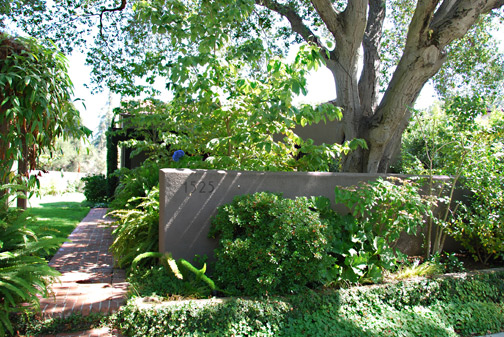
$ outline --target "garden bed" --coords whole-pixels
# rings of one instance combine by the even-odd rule
[[[177,301],[160,303],[156,301],[133,298],[111,320],[127,336],[185,336],[359,336],[471,336],[504,331],[504,268],[484,271],[450,274],[432,278],[419,278],[380,285],[353,287],[346,289],[327,289],[319,291],[308,291],[294,295],[273,297],[241,298]]]

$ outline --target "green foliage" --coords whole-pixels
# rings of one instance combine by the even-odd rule
[[[147,296],[156,295],[167,298],[177,297],[204,298],[216,293],[217,289],[213,281],[205,274],[206,270],[206,263],[202,268],[198,269],[184,259],[175,260],[169,253],[162,254],[157,252],[148,252],[139,255],[133,260],[129,276],[129,280],[133,289],[135,294],[141,296]],[[159,258],[163,267],[138,268],[138,263],[142,260],[148,258]]]
[[[502,259],[504,255],[504,248],[502,244],[504,237],[504,147],[504,128],[500,125],[490,125],[484,132],[484,136],[480,137],[477,146],[472,147],[468,157],[467,167],[464,173],[463,185],[473,193],[468,204],[461,205],[461,209],[456,220],[450,229],[450,233],[458,240],[480,261],[486,263],[492,259]]]
[[[156,335],[171,336],[245,336],[277,336],[283,325],[284,315],[288,313],[289,308],[287,304],[281,301],[230,299],[221,304],[204,306],[190,305],[175,305],[168,307],[161,307],[155,310],[141,310],[131,305],[124,307],[115,315],[115,324],[124,333],[130,336],[152,336]]]
[[[478,93],[481,97],[485,97],[491,102],[498,100],[503,88],[504,70],[504,62],[502,56],[502,49],[500,49],[498,39],[494,38],[499,34],[500,25],[497,23],[503,19],[497,19],[495,14],[482,17],[467,33],[463,38],[455,41],[448,50],[448,59],[440,70],[433,78],[436,90],[441,96],[449,99],[454,97],[467,95],[469,93]]]
[[[59,273],[48,266],[46,260],[39,256],[59,246],[65,240],[48,236],[38,238],[33,231],[26,226],[29,221],[21,211],[10,209],[0,209],[0,336],[4,336],[7,332],[14,333],[10,319],[10,314],[29,309],[40,304],[37,295],[48,296],[48,286]],[[5,202],[9,194],[5,194],[0,202]],[[28,303],[31,307],[21,306],[20,303]],[[2,191],[13,186],[2,186]]]
[[[116,8],[104,0],[94,0],[84,4],[72,3],[62,6],[30,6],[25,10],[14,10],[12,15],[26,33],[49,35],[71,51],[77,44],[84,48],[91,45],[87,60],[93,67],[93,77],[98,86],[106,87],[125,96],[135,97],[142,93],[159,93],[154,86],[157,79],[162,79],[173,98],[175,115],[203,117],[203,132],[192,128],[176,137],[188,153],[203,156],[211,151],[194,151],[189,147],[199,141],[185,141],[194,134],[219,135],[202,141],[216,154],[215,161],[218,168],[254,167],[263,169],[287,152],[278,141],[272,142],[268,136],[279,135],[288,138],[287,148],[298,139],[287,133],[263,132],[263,128],[277,128],[278,119],[303,120],[291,118],[306,107],[292,109],[292,97],[306,92],[305,72],[317,67],[320,60],[326,60],[338,88],[338,104],[349,112],[341,126],[346,130],[336,133],[335,139],[367,138],[380,124],[391,136],[381,137],[380,144],[370,144],[370,151],[358,151],[354,155],[359,163],[367,161],[367,155],[382,157],[380,167],[377,160],[369,160],[369,166],[352,165],[345,155],[343,159],[345,170],[387,170],[389,153],[382,154],[381,148],[394,148],[408,120],[407,106],[415,100],[425,81],[434,75],[448,57],[440,49],[452,55],[449,70],[440,75],[438,88],[466,90],[466,84],[478,83],[478,89],[490,87],[485,93],[497,91],[502,79],[502,58],[489,32],[493,17],[482,17],[493,9],[501,7],[500,3],[479,8],[473,3],[466,8],[459,2],[452,9],[461,13],[450,21],[453,25],[437,24],[443,21],[444,7],[430,6],[414,6],[416,2],[401,0],[359,3],[358,7],[347,1],[332,1],[329,16],[312,1],[295,3],[272,0],[265,1],[151,1],[123,2]],[[327,157],[339,157],[343,151],[338,145],[328,144],[314,149],[313,158],[302,163],[295,169],[314,170],[305,166],[327,169]],[[286,55],[290,45],[307,42],[303,57],[297,58],[293,65],[282,64],[277,57]],[[238,156],[233,146],[240,145],[240,137],[252,140]],[[308,107],[301,117],[322,116],[316,108]],[[414,65],[427,49],[430,62],[420,66]],[[235,123],[248,113],[252,123]],[[460,41],[472,25],[477,28],[469,33],[467,40]],[[94,31],[94,42],[83,37]],[[362,46],[364,58],[354,57]],[[394,90],[396,84],[412,90]],[[420,24],[424,16],[435,19]],[[369,117],[373,123],[364,122],[363,115]],[[283,162],[282,166],[292,168],[293,164]],[[340,25],[354,29],[341,31]],[[426,32],[419,37],[417,29]],[[402,76],[405,72],[417,75]],[[227,123],[226,116],[233,119]],[[380,90],[386,95],[377,95]]]
[[[231,204],[220,206],[216,215],[212,220],[209,236],[219,238],[219,246],[215,251],[216,260],[214,277],[219,287],[233,294],[250,295],[288,293],[297,292],[307,285],[320,282],[322,273],[331,265],[332,259],[327,253],[330,224],[319,215],[315,202],[301,196],[294,200],[282,198],[279,194],[262,192],[252,195],[236,196]]]
[[[430,257],[429,261],[438,265],[442,266],[442,273],[452,273],[461,272],[465,271],[465,269],[463,261],[459,260],[458,256],[454,253],[444,253],[442,254],[435,254]]]
[[[400,255],[394,248],[402,232],[414,235],[419,227],[423,226],[425,221],[424,216],[430,213],[429,203],[420,196],[417,184],[413,181],[396,178],[390,178],[386,180],[380,179],[369,183],[362,183],[355,187],[336,187],[335,192],[335,202],[345,205],[357,221],[347,223],[343,232],[348,238],[333,246],[345,248],[337,252],[344,255],[343,251],[348,250],[351,254],[346,256],[344,265],[352,267],[343,271],[343,278],[354,282],[368,278],[376,282],[381,278],[383,269],[390,270],[394,268]]]
[[[501,92],[504,77],[502,55],[499,50],[498,41],[494,38],[498,34],[498,20],[495,14],[482,16],[463,38],[455,40],[447,49],[447,59],[439,71],[432,79],[437,94],[442,98],[447,99],[461,95],[466,95],[472,92],[479,93],[485,97],[490,97],[493,101]],[[381,82],[384,86],[391,78],[392,74],[391,70],[396,66],[400,59],[406,40],[409,23],[413,16],[416,3],[408,0],[395,0],[393,1],[386,1],[387,11],[392,24],[386,25],[382,41],[383,65],[381,69],[382,75]]]
[[[222,46],[231,46],[236,54],[245,54],[244,59],[251,63],[259,61],[271,54],[286,53],[293,42],[309,41],[316,42],[325,47],[323,51],[329,53],[333,50],[335,42],[326,24],[309,1],[290,7],[255,4],[251,1],[206,3],[202,1],[187,2],[145,2],[129,4],[123,10],[108,13],[98,20],[94,15],[109,4],[105,1],[92,1],[83,6],[77,3],[64,6],[43,6],[35,4],[31,6],[15,6],[11,13],[9,4],[5,10],[22,29],[33,36],[48,36],[68,50],[91,45],[88,60],[94,67],[94,80],[117,91],[133,96],[143,90],[151,92],[155,77],[169,77],[171,67],[186,56],[217,54]],[[464,38],[455,40],[447,48],[448,59],[435,80],[438,91],[443,94],[459,94],[469,87],[476,87],[478,92],[495,93],[502,79],[502,58],[494,38],[499,14],[495,13],[483,17],[469,30]],[[415,10],[415,2],[404,0],[387,0],[379,4],[386,7],[386,22],[383,33],[378,35],[379,57],[383,64],[380,88],[385,88],[404,50],[408,29]],[[303,25],[294,32],[288,20],[280,20],[279,15],[286,15],[286,10],[293,16],[302,20]],[[344,1],[333,1],[334,11],[343,12],[348,3]],[[90,41],[88,28],[99,26],[103,28],[94,32],[95,36]],[[147,78],[147,83],[139,85],[137,78]],[[381,24],[377,17],[369,17],[376,25]],[[70,16],[72,24],[61,24]],[[202,60],[198,58],[198,66],[204,67]],[[115,40],[114,36],[123,36],[122,40]],[[173,78],[170,83],[178,83]],[[301,33],[301,27],[307,31]]]
[[[54,317],[42,319],[37,314],[29,313],[22,315],[18,315],[13,318],[13,322],[16,332],[20,335],[33,336],[50,335],[54,335],[66,332],[72,332],[88,330],[102,326],[106,323],[106,318],[100,313],[91,312],[87,315],[77,314],[73,313],[69,316],[63,317]]]
[[[107,178],[102,173],[97,175],[93,175],[85,177],[81,179],[85,183],[84,190],[84,194],[88,202],[95,203],[104,203],[108,201],[107,192]]]
[[[328,253],[335,258],[335,262],[326,272],[324,278],[326,283],[330,284],[353,283],[376,283],[382,281],[383,270],[390,270],[395,267],[398,257],[397,252],[390,248],[383,237],[375,235],[369,226],[364,226],[356,220],[353,216],[348,215],[344,217],[336,216],[333,218],[332,225],[333,234],[330,238],[330,248]]]
[[[147,252],[158,251],[159,225],[159,189],[155,187],[148,192],[146,197],[140,197],[132,198],[129,202],[136,204],[135,208],[116,210],[108,214],[119,219],[116,223],[117,227],[113,232],[115,238],[110,248],[117,262],[119,267],[124,268],[129,267],[134,259],[140,254]]]
[[[51,236],[56,238],[60,238],[62,242],[68,238],[68,237],[79,223],[89,212],[89,207],[81,207],[78,203],[66,202],[59,203],[45,204],[41,207],[32,207],[27,209],[24,213],[25,215],[33,220],[26,224],[27,228],[35,233],[39,236]],[[49,253],[39,252],[39,256],[49,260],[49,257],[55,254],[59,247],[55,247],[47,251]]]
[[[103,156],[101,154],[100,149],[90,144],[88,138],[84,141],[75,138],[66,140],[60,138],[55,141],[54,149],[50,151],[45,150],[40,156],[37,166],[40,169],[50,171],[81,172],[91,174],[105,173],[105,165]]]
[[[110,208],[117,210],[130,208],[134,208],[143,199],[139,199],[139,197],[146,197],[153,188],[159,185],[159,169],[163,167],[163,164],[150,161],[147,161],[142,166],[132,169],[122,168],[107,179],[111,179],[115,176],[119,176],[119,183],[114,194],[113,199],[110,203]]]
[[[181,259],[175,260],[171,255],[171,253],[162,254],[158,252],[149,252],[138,255],[132,262],[131,268],[134,269],[136,268],[139,261],[145,258],[157,257],[160,258],[165,267],[170,269],[174,276],[182,280],[187,280],[189,275],[193,275],[197,281],[201,281],[207,284],[208,287],[213,291],[217,290],[216,289],[214,282],[209,278],[205,275],[206,269],[206,264],[205,262],[202,268],[198,269],[185,259]]]
[[[476,94],[472,97],[453,97],[446,105],[444,111],[438,110],[426,112],[413,123],[406,134],[403,146],[403,173],[430,174],[428,175],[443,174],[451,175],[453,181],[447,186],[452,190],[458,181],[459,186],[469,190],[468,202],[456,204],[451,202],[451,191],[447,198],[438,198],[436,203],[446,209],[439,223],[445,232],[455,237],[477,259],[485,263],[494,258],[500,258],[503,253],[502,241],[504,236],[502,200],[504,196],[502,171],[504,167],[503,151],[504,145],[502,113],[498,111],[492,111],[488,117],[488,103]]]
[[[190,276],[185,280],[177,278],[172,271],[163,266],[159,266],[140,267],[136,269],[131,269],[128,276],[128,280],[132,293],[137,296],[145,297],[158,296],[162,298],[169,299],[194,298],[208,298],[212,295],[208,287],[203,282],[198,282]]]
[[[20,174],[27,175],[29,168],[35,169],[37,159],[43,149],[52,150],[57,137],[67,138],[73,136],[80,138],[90,131],[82,126],[78,112],[71,102],[72,84],[67,74],[66,57],[53,46],[46,47],[36,40],[31,38],[11,37],[1,33],[0,40],[2,51],[0,55],[0,126],[0,182],[7,182],[14,162],[18,160]]]
[[[395,179],[396,184],[380,179],[375,182],[362,184],[357,188],[336,188],[336,203],[342,203],[351,209],[353,216],[340,216],[331,209],[329,200],[325,198],[311,198],[283,199],[278,195],[265,192],[235,197],[233,203],[221,206],[213,221],[209,236],[219,237],[219,247],[216,251],[215,279],[222,288],[234,294],[272,294],[296,292],[307,286],[338,284],[342,282],[360,283],[379,282],[382,278],[383,270],[393,270],[402,255],[393,248],[402,231],[412,234],[424,223],[424,215],[430,211],[429,204],[419,196],[416,184],[410,181]]]
[[[424,216],[429,214],[429,204],[420,196],[418,184],[411,180],[390,177],[385,180],[380,178],[375,181],[368,183],[361,183],[357,188],[353,187],[348,188],[338,187],[335,190],[335,203],[340,203],[349,208],[352,214],[359,222],[363,227],[367,228],[376,236],[384,238],[388,245],[394,246],[402,231],[412,235],[416,234],[417,228],[425,223]]]
[[[258,66],[259,60],[252,65],[244,60],[247,56],[243,51],[237,54],[233,48],[222,49],[222,55],[211,53],[196,57],[186,57],[171,66],[173,86],[175,98],[168,104],[152,99],[141,102],[126,102],[115,114],[128,114],[127,120],[128,130],[134,130],[137,138],[120,143],[135,149],[134,153],[142,151],[152,160],[165,162],[171,167],[210,168],[219,169],[286,171],[298,170],[325,171],[344,154],[360,146],[366,146],[363,141],[356,140],[342,144],[329,144],[315,145],[311,139],[302,139],[293,132],[294,126],[331,121],[342,118],[341,110],[332,104],[323,104],[317,107],[306,105],[295,107],[292,102],[295,92],[305,91],[306,81],[304,77],[310,69],[316,69],[323,63],[316,47],[302,46],[293,64],[288,64],[277,58],[270,60],[264,72],[249,72],[250,67]],[[181,148],[188,156],[176,163],[171,160],[171,154]]]
[[[448,273],[462,272],[465,271],[464,263],[458,259],[455,253],[447,253],[441,254],[437,253],[432,255],[422,263],[420,263],[420,259],[416,259],[410,264],[403,263],[398,270],[391,275],[393,279],[406,279],[419,276],[424,277],[438,275]]]
[[[230,299],[221,303],[193,304],[175,304],[150,308],[140,308],[130,302],[111,319],[123,333],[132,336],[227,336],[236,335],[259,336],[443,336],[470,336],[498,332],[504,328],[503,310],[504,276],[501,272],[456,278],[427,279],[411,282],[402,282],[375,287],[360,287],[319,292],[309,292],[277,298],[271,297],[260,299]]]

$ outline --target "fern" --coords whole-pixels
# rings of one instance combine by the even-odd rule
[[[13,334],[13,327],[9,318],[10,314],[31,308],[38,308],[39,302],[37,293],[47,297],[49,285],[59,273],[53,269],[49,267],[46,260],[37,255],[41,252],[58,247],[64,240],[50,237],[37,238],[34,232],[26,228],[26,223],[31,220],[25,217],[23,213],[17,210],[2,208],[0,212],[0,337],[2,337],[8,332]],[[0,203],[7,201],[7,194],[1,198]],[[21,303],[27,303],[31,306],[20,306]],[[6,186],[1,186],[4,191]]]
[[[135,205],[138,201],[142,201],[133,209],[128,209],[112,211],[108,214],[119,219],[115,224],[119,226],[113,232],[115,239],[109,250],[113,253],[119,267],[124,268],[129,267],[134,259],[140,254],[158,250],[159,227],[159,187],[155,187],[144,197],[133,198],[128,201]]]

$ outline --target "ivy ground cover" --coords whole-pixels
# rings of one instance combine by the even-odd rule
[[[188,303],[176,305],[141,308],[132,301],[114,316],[113,323],[129,336],[353,336],[470,336],[487,334],[504,330],[504,272],[452,278],[426,279],[378,286],[307,292],[293,296],[253,298],[249,299],[233,298],[218,304],[199,305]]]

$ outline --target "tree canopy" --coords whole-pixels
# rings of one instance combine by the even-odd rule
[[[225,0],[203,1],[199,0],[111,1],[49,1],[41,0],[20,1],[11,0],[8,14],[3,15],[18,24],[31,34],[51,37],[67,51],[80,46],[90,47],[87,62],[93,65],[93,79],[97,84],[126,95],[134,96],[144,92],[155,92],[153,85],[160,77],[176,99],[203,101],[208,109],[222,106],[227,99],[234,98],[244,83],[258,85],[269,81],[274,73],[266,70],[272,59],[285,53],[290,45],[301,42],[309,44],[314,51],[308,64],[320,59],[331,72],[336,86],[336,100],[332,103],[343,111],[343,119],[318,126],[332,130],[327,142],[340,144],[358,138],[366,141],[368,147],[360,147],[344,156],[341,165],[341,170],[359,172],[386,172],[411,116],[410,110],[425,83],[432,78],[436,79],[436,90],[446,96],[462,94],[472,87],[487,95],[494,95],[501,88],[503,65],[489,31],[504,4],[504,0],[336,0]],[[285,92],[304,93],[305,81],[299,78],[284,82],[284,90],[278,90],[261,109],[276,111],[293,108]],[[222,80],[236,74],[241,74],[223,89]],[[248,95],[258,95],[252,89]]]

